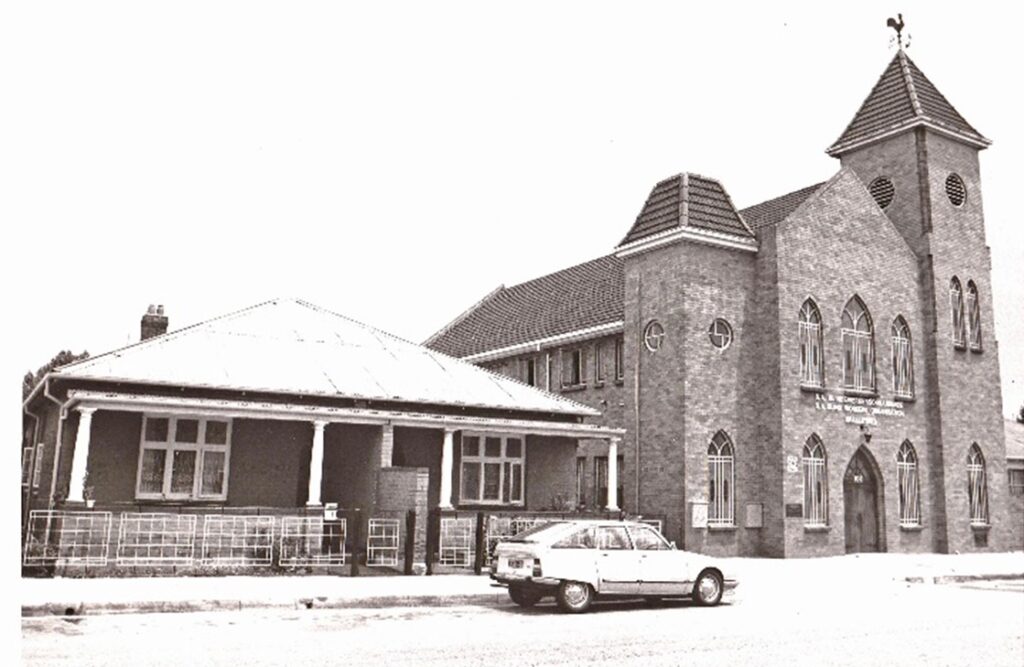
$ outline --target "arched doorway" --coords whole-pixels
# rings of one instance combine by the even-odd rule
[[[885,550],[882,540],[882,485],[876,462],[869,452],[862,446],[854,454],[845,472],[843,484],[845,516],[846,553],[876,552]]]

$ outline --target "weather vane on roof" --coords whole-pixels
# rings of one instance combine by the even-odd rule
[[[890,47],[894,42],[901,51],[902,50],[910,47],[910,34],[908,33],[905,40],[903,38],[902,32],[905,25],[900,12],[898,15],[898,19],[888,18],[887,22],[887,26],[895,30],[896,36],[890,40]]]

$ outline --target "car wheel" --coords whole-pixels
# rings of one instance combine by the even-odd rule
[[[699,576],[694,586],[693,593],[693,599],[695,603],[701,606],[714,606],[720,603],[723,593],[723,584],[721,575],[712,570],[703,570]]]
[[[510,586],[508,590],[510,597],[514,603],[522,607],[527,608],[531,607],[537,604],[543,596],[539,593],[520,586]]]
[[[575,581],[563,581],[559,586],[557,590],[556,600],[560,608],[564,611],[570,613],[581,613],[587,611],[593,602],[594,594],[593,588],[587,583]]]

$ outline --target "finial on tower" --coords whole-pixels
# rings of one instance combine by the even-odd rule
[[[910,47],[910,35],[908,34],[905,41],[903,38],[902,32],[905,25],[901,13],[899,13],[897,19],[889,18],[887,20],[887,26],[895,30],[896,36],[890,42],[891,45],[894,40],[900,51]]]

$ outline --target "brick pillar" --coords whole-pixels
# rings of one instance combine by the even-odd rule
[[[91,435],[91,420],[96,408],[89,408],[79,407],[80,416],[73,454],[69,493],[67,500],[71,502],[84,502],[84,490],[86,485],[87,465]]]

